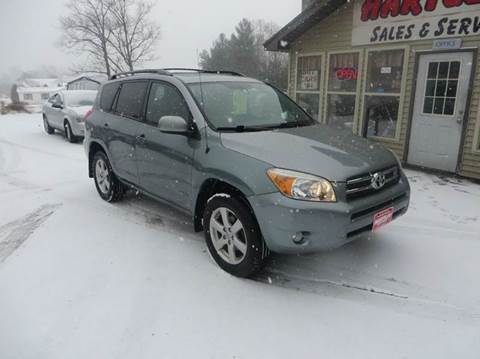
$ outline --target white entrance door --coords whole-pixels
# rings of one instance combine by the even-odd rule
[[[434,169],[455,172],[459,154],[466,103],[468,95],[473,56],[471,52],[458,52],[456,53],[445,53],[421,55],[419,59],[416,94],[412,122],[408,159],[408,163]]]

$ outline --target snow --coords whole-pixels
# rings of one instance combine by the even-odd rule
[[[193,232],[191,219],[142,196],[128,195],[123,202],[113,205],[101,201],[88,174],[83,146],[68,144],[61,135],[48,136],[43,131],[39,114],[0,115],[0,358],[367,358],[478,358],[480,347],[480,186],[471,182],[408,170],[413,192],[411,209],[407,215],[386,227],[369,239],[361,240],[334,251],[306,256],[274,256],[266,269],[253,280],[241,280],[225,274],[209,259],[202,235]]]
[[[228,194],[224,193],[218,193],[216,194],[215,194],[208,199],[207,202],[208,203],[214,199],[217,198],[230,198],[232,197]]]

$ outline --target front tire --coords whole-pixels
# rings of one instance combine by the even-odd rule
[[[231,197],[227,195],[220,196],[211,198],[207,204],[203,219],[205,236],[208,249],[215,262],[225,271],[235,276],[243,278],[250,277],[263,267],[268,251],[257,222],[251,209],[239,199]]]
[[[109,160],[105,153],[99,150],[94,156],[93,163],[93,172],[96,188],[101,198],[106,201],[111,203],[120,201],[122,199],[124,192],[124,187],[122,183],[117,178],[113,171]]]
[[[53,128],[49,125],[47,117],[44,114],[43,116],[43,123],[45,132],[50,135],[54,134],[54,128]]]
[[[65,136],[67,140],[71,143],[76,143],[77,141],[77,137],[73,134],[70,123],[67,121],[65,121],[64,126]]]

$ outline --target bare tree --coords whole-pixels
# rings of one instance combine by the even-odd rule
[[[70,0],[68,4],[69,14],[60,18],[61,27],[63,31],[63,35],[61,41],[62,45],[66,47],[88,55],[88,60],[95,69],[101,68],[110,77],[113,67],[118,71],[120,66],[110,56],[108,47],[109,41],[112,35],[111,16],[111,10],[114,3],[110,0]]]
[[[111,37],[109,39],[109,43],[116,54],[124,63],[128,70],[133,71],[135,66],[155,59],[155,47],[160,37],[160,27],[155,23],[149,19],[149,15],[154,5],[140,0],[117,0],[113,2],[112,11],[112,26],[114,30]]]
[[[153,59],[156,44],[160,37],[160,31],[158,26],[148,18],[153,5],[142,0],[71,0],[68,4],[69,12],[67,16],[61,17],[60,21],[63,32],[61,43],[64,47],[74,50],[83,55],[82,60],[87,62],[80,67],[82,71],[103,72],[109,76],[114,72],[122,72],[134,69],[134,66]]]

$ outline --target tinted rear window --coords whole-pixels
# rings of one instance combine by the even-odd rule
[[[119,83],[114,83],[110,84],[104,85],[101,96],[100,105],[101,110],[105,111],[106,112],[111,112],[116,93],[120,85]]]
[[[115,112],[123,116],[130,117],[135,119],[140,118],[143,111],[143,106],[145,94],[147,87],[147,82],[126,82],[122,84],[120,92],[117,103]]]

